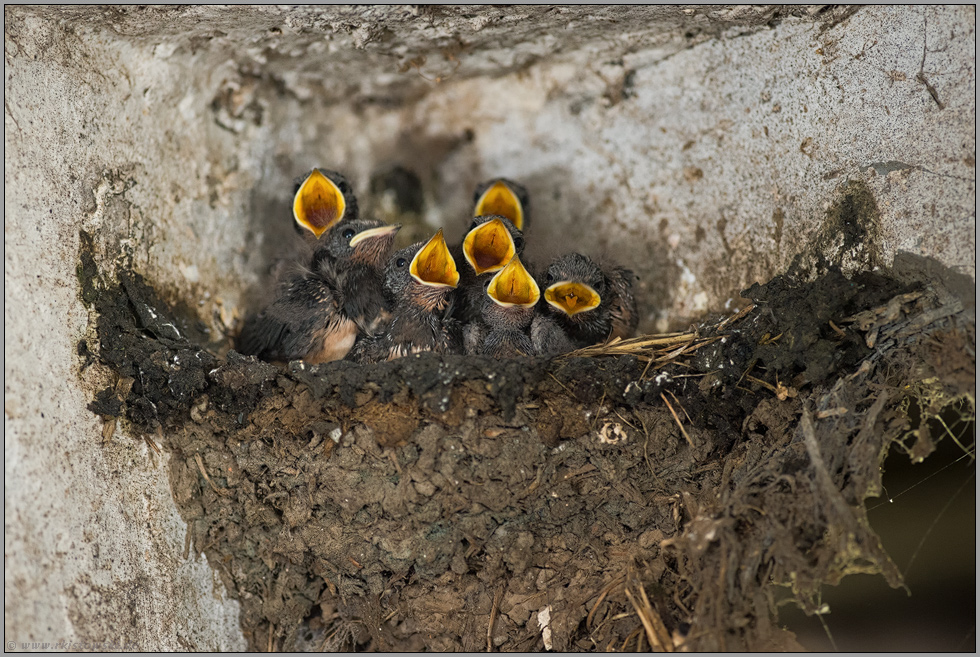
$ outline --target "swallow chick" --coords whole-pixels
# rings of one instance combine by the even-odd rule
[[[610,307],[611,329],[609,339],[619,338],[624,339],[634,337],[639,320],[639,316],[633,286],[637,278],[633,271],[619,266],[613,266],[606,273],[608,288],[612,297]]]
[[[573,252],[557,258],[549,267],[546,274],[545,305],[543,314],[556,322],[576,348],[603,342],[613,337],[630,337],[635,330],[638,318],[632,287],[634,276],[631,271],[618,267],[611,268],[608,276],[591,258]],[[554,341],[559,339],[547,324],[538,324],[539,343],[535,346],[543,352],[555,348]]]
[[[378,333],[358,340],[347,359],[357,362],[367,363],[387,361],[420,352],[461,353],[461,345],[458,324],[452,317],[456,289],[460,276],[441,229],[426,243],[418,243],[394,253],[386,265],[384,282],[386,295],[393,306],[391,318],[386,326]]]
[[[317,249],[307,270],[288,279],[275,300],[262,312],[247,319],[237,342],[238,351],[246,355],[254,355],[264,360],[283,362],[299,359],[312,364],[327,362],[345,358],[359,334],[373,334],[389,315],[382,279],[382,265],[390,253],[398,226],[388,226],[378,221],[351,221],[331,233],[326,244]]]
[[[515,255],[507,265],[493,276],[487,285],[480,322],[474,322],[466,326],[464,337],[467,353],[488,355],[498,359],[507,358],[529,357],[536,354],[529,332],[535,313],[535,308],[540,298],[540,289],[533,277],[522,264],[519,257]]]
[[[542,356],[552,356],[573,351],[578,347],[569,337],[558,321],[548,313],[543,313],[539,311],[532,320],[530,331],[530,336],[535,355]]]
[[[530,217],[529,206],[529,196],[527,190],[521,185],[505,178],[498,178],[479,184],[474,192],[474,217],[485,215],[497,215],[506,217],[520,232],[526,232]]]
[[[351,186],[345,177],[338,172],[314,168],[310,174],[296,184],[293,202],[293,215],[296,229],[312,241],[319,240],[325,233],[341,223],[358,220],[358,205]]]
[[[479,320],[483,305],[487,281],[496,273],[505,268],[514,256],[523,254],[524,237],[506,217],[499,215],[483,215],[473,219],[460,249],[463,257],[469,266],[462,268],[458,303],[456,311],[457,319],[465,323]]]

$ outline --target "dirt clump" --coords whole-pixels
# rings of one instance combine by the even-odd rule
[[[930,413],[972,391],[975,319],[942,290],[878,272],[847,276],[831,268],[809,281],[786,276],[744,292],[751,305],[736,317],[708,322],[691,335],[629,342],[549,360],[498,361],[473,357],[420,355],[378,365],[275,366],[229,352],[223,357],[192,338],[194,321],[183,321],[132,271],[84,291],[96,317],[98,342],[80,349],[116,372],[121,383],[93,395],[92,412],[128,423],[132,432],[163,437],[175,501],[189,527],[189,551],[205,554],[241,607],[241,625],[252,649],[501,650],[592,650],[625,649],[769,650],[799,647],[774,621],[775,586],[790,587],[798,604],[811,614],[819,608],[819,586],[855,572],[881,573],[893,587],[903,580],[866,521],[863,500],[880,488],[880,465],[891,443],[909,436],[908,401],[913,382]]]

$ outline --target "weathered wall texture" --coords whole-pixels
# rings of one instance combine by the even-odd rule
[[[5,12],[5,414],[5,634],[8,641],[130,641],[143,650],[243,648],[236,608],[202,558],[184,554],[185,529],[171,500],[163,457],[118,430],[112,436],[85,406],[108,375],[88,366],[75,347],[89,328],[76,277],[79,230],[91,233],[107,267],[123,256],[173,298],[195,304],[217,340],[261,289],[273,259],[288,250],[290,180],[317,164],[349,172],[368,208],[386,209],[384,193],[369,196],[370,182],[396,163],[415,173],[424,188],[423,231],[442,225],[459,235],[475,182],[501,173],[525,182],[533,194],[532,254],[579,247],[632,266],[641,276],[642,329],[678,327],[706,311],[723,309],[743,287],[781,272],[813,239],[826,239],[826,211],[847,184],[869,190],[881,214],[880,230],[849,258],[857,265],[887,265],[899,250],[926,255],[975,278],[975,11],[970,7],[792,8],[521,8],[516,15],[498,8],[6,8]]]

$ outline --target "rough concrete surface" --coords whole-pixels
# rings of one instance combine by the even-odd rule
[[[461,232],[474,183],[500,173],[524,182],[533,195],[532,253],[575,247],[615,259],[640,273],[641,330],[666,330],[729,304],[744,286],[769,279],[827,234],[828,210],[855,183],[868,189],[881,215],[880,225],[846,259],[853,268],[887,265],[901,251],[924,255],[975,279],[975,11],[972,7],[750,8],[713,6],[683,8],[453,8],[5,7],[5,415],[5,633],[7,641],[131,641],[142,650],[243,648],[237,608],[202,557],[185,556],[185,528],[170,497],[166,459],[118,427],[113,435],[86,407],[94,390],[111,381],[75,348],[91,327],[76,275],[80,229],[92,234],[104,269],[123,258],[174,301],[194,304],[215,340],[236,330],[238,318],[262,291],[269,270],[289,249],[291,179],[318,164],[346,171],[371,212],[392,215],[383,174],[397,164],[413,172],[422,185],[424,203],[415,230]]]

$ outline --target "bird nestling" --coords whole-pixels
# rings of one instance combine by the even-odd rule
[[[391,317],[383,291],[382,266],[390,252],[399,226],[388,226],[378,221],[350,221],[331,231],[325,243],[315,250],[308,269],[287,279],[273,302],[260,313],[247,318],[237,342],[239,352],[271,361],[289,361],[299,359],[312,364],[344,359],[359,334],[372,335]]]
[[[293,202],[293,215],[296,229],[311,241],[319,240],[325,233],[341,223],[358,220],[358,205],[350,184],[341,173],[315,168],[303,180],[296,185]]]
[[[469,267],[462,267],[456,312],[457,319],[464,323],[479,320],[485,295],[485,285],[490,277],[504,268],[515,255],[522,255],[524,247],[524,237],[508,219],[500,215],[485,215],[474,218],[459,250]]]
[[[420,352],[461,353],[461,341],[459,325],[452,317],[456,288],[460,278],[458,270],[440,229],[428,243],[418,243],[397,252],[391,256],[385,269],[385,292],[392,305],[392,316],[386,326],[376,335],[364,337],[357,342],[347,358],[356,362],[369,363],[387,361]]]
[[[546,273],[543,317],[551,320],[557,324],[576,348],[603,342],[614,337],[627,338],[634,334],[638,319],[632,287],[634,276],[631,271],[618,267],[611,267],[607,275],[592,259],[580,254],[573,253],[561,256],[552,262]],[[537,327],[538,341],[536,348],[543,354],[555,348],[554,341],[558,339],[547,323],[539,322]]]
[[[535,352],[529,332],[535,313],[535,308],[541,296],[539,287],[531,274],[525,268],[516,254],[508,264],[493,277],[486,286],[480,321],[468,324],[464,330],[464,341],[467,353],[488,355],[497,358],[513,358],[534,356]]]
[[[498,178],[479,184],[474,192],[474,207],[473,216],[478,217],[484,215],[496,215],[506,217],[520,232],[526,232],[529,223],[530,213],[530,205],[528,191],[521,185],[505,178]]]

